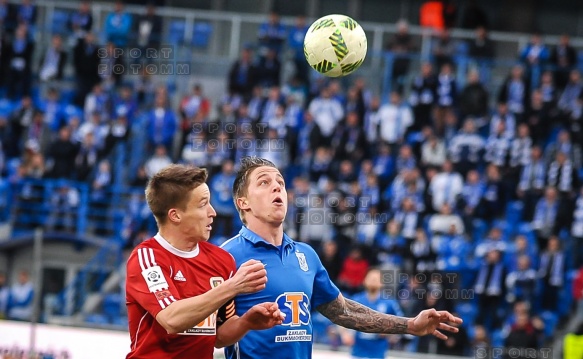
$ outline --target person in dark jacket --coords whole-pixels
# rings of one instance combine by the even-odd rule
[[[100,77],[98,73],[98,68],[100,61],[98,54],[98,47],[95,41],[95,36],[91,33],[87,33],[84,38],[79,40],[74,50],[74,65],[77,81],[77,94],[76,105],[83,106],[87,95],[98,82],[100,82]]]

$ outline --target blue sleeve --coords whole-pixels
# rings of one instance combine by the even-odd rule
[[[336,286],[331,280],[327,272],[316,253],[310,247],[310,251],[312,255],[316,258],[317,266],[315,278],[314,277],[313,294],[311,300],[312,308],[314,309],[323,304],[325,304],[337,299],[340,293],[339,289]]]

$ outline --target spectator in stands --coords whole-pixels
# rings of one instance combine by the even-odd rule
[[[153,148],[159,145],[163,145],[166,149],[166,153],[172,153],[174,139],[178,124],[176,116],[169,106],[166,96],[157,95],[155,101],[154,107],[147,113],[148,119],[148,140],[150,148]]]
[[[507,113],[511,114],[516,120],[514,122],[522,122],[528,104],[531,85],[529,79],[524,73],[523,67],[520,65],[513,66],[509,75],[503,83],[498,96],[498,103],[507,105],[504,112],[499,108],[500,116],[506,116]],[[514,131],[515,126],[506,126],[509,130]]]
[[[557,236],[553,235],[549,237],[545,250],[541,252],[539,263],[538,276],[541,280],[541,291],[542,295],[541,304],[541,309],[556,312],[558,308],[559,300],[558,300],[565,281],[566,259],[565,253],[561,248],[561,242]]]
[[[333,140],[335,151],[335,160],[348,159],[355,163],[360,163],[365,155],[365,135],[359,122],[359,118],[357,112],[347,112],[344,126],[338,126],[339,131],[337,131],[338,135],[337,139]]]
[[[537,248],[530,244],[526,236],[522,234],[518,234],[515,238],[512,244],[508,248],[506,252],[506,256],[505,260],[507,267],[509,271],[514,271],[518,270],[519,266],[519,259],[523,257],[527,257],[530,263],[529,264],[533,267],[538,264],[537,252]]]
[[[79,39],[74,49],[74,65],[77,82],[77,97],[75,103],[79,106],[83,106],[85,102],[85,97],[93,88],[100,81],[100,77],[98,71],[100,60],[98,52],[98,47],[95,41],[95,36],[92,32],[87,32],[84,37]]]
[[[494,250],[499,252],[502,254],[508,251],[508,246],[506,242],[502,237],[502,230],[498,227],[492,227],[489,233],[486,238],[480,239],[477,243],[475,251],[475,258],[481,259],[487,256],[489,252]]]
[[[528,125],[534,144],[541,146],[544,146],[550,132],[550,128],[552,124],[553,112],[557,111],[551,106],[546,106],[544,102],[542,93],[540,89],[532,90],[530,105],[525,115],[524,123]]]
[[[35,25],[37,16],[37,11],[36,7],[31,0],[21,0],[21,3],[16,7],[16,11],[17,23],[20,25],[24,25],[30,28]]]
[[[338,250],[338,244],[333,240],[332,240],[322,242],[322,250],[320,254],[321,261],[329,276],[332,281],[336,284],[338,276],[342,268],[342,260],[340,256],[340,252]]]
[[[583,266],[578,266],[577,274],[573,282],[572,293],[573,297],[577,303],[578,309],[577,315],[579,319],[583,318]]]
[[[404,316],[399,304],[395,299],[386,297],[382,290],[385,283],[383,279],[381,270],[374,268],[370,268],[365,276],[363,284],[364,291],[357,294],[351,299],[381,313],[399,316]],[[383,334],[371,334],[354,331],[347,331],[341,329],[343,345],[350,346],[352,358],[361,358],[365,359],[378,358],[384,358],[389,347],[388,336]]]
[[[572,140],[570,132],[566,130],[560,130],[557,136],[557,140],[550,143],[547,147],[545,151],[545,162],[549,165],[555,160],[557,159],[557,154],[560,152],[564,153],[569,161],[571,162],[573,168],[577,169],[581,167],[582,161],[581,146],[577,143]]]
[[[306,34],[309,27],[306,23],[306,19],[304,15],[298,15],[295,20],[294,26],[289,28],[287,40],[288,46],[292,51],[292,56],[295,67],[295,76],[302,84],[307,85],[309,84],[309,65],[306,60],[303,50],[304,40]]]
[[[193,130],[202,130],[202,127],[205,126],[209,116],[211,107],[211,101],[204,95],[202,86],[198,83],[193,85],[192,93],[184,96],[179,106],[179,111],[181,118],[182,139],[180,148],[183,148],[186,143],[187,137],[191,134]]]
[[[401,90],[405,83],[405,78],[409,71],[411,59],[411,54],[414,49],[413,41],[409,31],[409,27],[408,22],[404,19],[400,19],[397,23],[397,32],[390,41],[386,44],[385,48],[393,53],[394,56],[392,70],[392,77],[394,80],[392,86],[398,90]]]
[[[423,228],[417,228],[415,240],[410,245],[408,252],[412,258],[413,266],[413,271],[416,273],[422,273],[426,274],[434,271],[436,267],[436,254],[433,249],[425,231]]]
[[[520,60],[526,65],[526,77],[532,79],[532,86],[537,87],[542,68],[548,61],[550,56],[549,49],[543,44],[541,34],[535,32],[531,37],[529,44],[521,51]]]
[[[517,136],[510,141],[509,158],[504,174],[507,189],[512,191],[506,198],[511,198],[514,196],[517,184],[519,180],[522,168],[529,164],[531,155],[532,141],[529,131],[529,127],[523,123],[518,125]]]
[[[403,266],[404,258],[407,257],[410,245],[413,241],[416,235],[417,228],[414,228],[414,233],[412,238],[407,241],[402,234],[400,223],[404,223],[401,217],[387,221],[386,229],[379,232],[375,241],[374,248],[376,255],[376,259],[381,266],[390,265],[402,267]]]
[[[55,178],[72,179],[74,175],[75,160],[79,151],[79,145],[71,141],[71,131],[66,125],[59,130],[57,139],[50,144],[47,153],[47,158],[52,161],[52,166],[50,170],[47,174],[48,177]]]
[[[155,151],[154,155],[147,160],[145,164],[145,169],[148,176],[150,178],[157,172],[171,164],[172,162],[170,158],[167,154],[166,146],[161,145],[157,145]]]
[[[529,303],[532,307],[536,294],[537,278],[537,274],[536,270],[532,268],[530,256],[526,255],[521,255],[517,261],[517,268],[509,272],[506,278],[507,302],[512,303],[519,301],[523,301]]]
[[[529,161],[522,167],[517,189],[517,195],[524,205],[523,219],[526,221],[532,220],[537,201],[542,197],[546,182],[547,171],[547,167],[542,157],[541,147],[535,146],[531,148],[531,153]]]
[[[16,21],[14,12],[15,12],[14,6],[6,0],[2,0],[0,3],[0,27],[4,30],[3,33],[8,34],[12,34],[16,25]]]
[[[214,221],[216,230],[214,235],[230,238],[233,234],[233,223],[236,213],[236,209],[233,203],[231,193],[235,178],[233,161],[228,160],[223,163],[221,172],[214,175],[210,182],[209,188],[214,195],[211,199],[211,204],[217,213],[217,215]]]
[[[476,320],[477,324],[483,325],[490,330],[500,328],[503,315],[503,308],[502,304],[504,299],[504,291],[505,287],[504,283],[506,276],[506,269],[501,259],[501,252],[495,249],[491,249],[487,253],[485,260],[479,270],[477,279],[475,285],[475,290],[478,300],[478,317]]]
[[[110,186],[113,182],[113,179],[110,162],[104,159],[100,161],[94,174],[93,175],[93,180],[91,186],[91,199],[93,202],[97,202],[105,204],[110,200],[108,192]]]
[[[479,172],[476,170],[471,170],[467,172],[466,179],[456,205],[456,207],[460,214],[467,232],[471,233],[473,226],[473,221],[480,211],[478,207],[481,201],[485,188],[484,183],[481,178]]]
[[[28,35],[28,29],[25,24],[20,24],[17,28],[12,42],[8,44],[5,52],[6,60],[9,65],[7,72],[8,96],[11,99],[16,99],[30,94],[32,79],[32,59],[34,48],[34,44]]]
[[[576,268],[583,266],[583,186],[579,189],[579,193],[575,201],[574,209],[573,214],[573,221],[572,225],[570,229],[571,239],[571,248],[573,264],[573,267]]]
[[[248,47],[244,47],[241,51],[240,58],[233,63],[229,72],[228,81],[228,88],[230,93],[239,95],[246,99],[250,98],[258,81],[259,74],[256,66],[253,60],[253,53],[252,49]],[[253,118],[253,114],[250,110],[250,114]],[[252,107],[251,102],[248,106]]]
[[[284,101],[279,86],[273,86],[269,88],[267,97],[263,103],[261,110],[259,114],[259,123],[256,133],[257,137],[263,137],[267,134],[265,130],[268,125],[268,120],[275,116],[277,108],[284,105]]]
[[[9,297],[9,287],[7,283],[7,278],[5,273],[4,272],[0,272],[0,319],[5,319],[7,314],[7,309]]]
[[[428,227],[431,235],[440,234],[445,234],[450,233],[452,226],[454,226],[457,234],[464,234],[465,232],[463,223],[461,217],[457,214],[453,212],[449,204],[444,203],[439,213],[430,216]]]
[[[89,1],[80,1],[78,10],[71,14],[70,18],[68,20],[68,28],[78,40],[83,39],[87,33],[91,31],[93,23],[93,19],[91,11],[91,6]]]
[[[552,49],[550,57],[550,62],[554,67],[555,82],[559,90],[562,90],[567,84],[570,72],[575,66],[577,62],[577,53],[574,47],[570,43],[570,38],[568,34],[562,34],[558,44]]]
[[[120,86],[125,72],[124,59],[117,51],[116,45],[110,41],[105,44],[105,47],[98,50],[99,54],[99,62],[98,73],[105,89],[107,90],[111,90]]]
[[[442,170],[443,171],[434,176],[429,185],[429,189],[432,200],[433,210],[438,211],[442,209],[444,204],[447,204],[450,208],[456,204],[458,194],[461,194],[463,187],[463,179],[459,173],[454,172],[452,163],[448,160],[443,163]]]
[[[79,181],[87,181],[90,175],[94,169],[100,157],[100,152],[95,143],[94,135],[91,131],[85,134],[85,135],[81,143],[79,151],[75,160],[75,178]]]
[[[489,164],[486,169],[486,175],[484,192],[479,206],[481,211],[480,216],[483,219],[487,221],[491,221],[496,218],[499,218],[503,214],[500,210],[506,202],[505,191],[500,170],[495,164]]]
[[[323,88],[320,93],[320,96],[312,100],[309,106],[308,110],[313,117],[315,122],[320,129],[322,137],[321,146],[330,146],[335,128],[344,116],[344,111],[341,103],[337,100],[331,97],[331,91],[327,88]]]
[[[402,101],[402,97],[400,93],[396,91],[392,91],[389,98],[389,103],[382,105],[374,119],[378,128],[378,137],[391,147],[391,153],[397,153],[397,147],[404,142],[407,131],[414,123],[413,113],[408,105]]]
[[[427,62],[422,64],[420,73],[413,81],[410,94],[409,103],[413,110],[414,123],[410,131],[417,131],[426,126],[431,125],[431,116],[433,108],[437,98],[437,79],[433,72],[433,66]]]
[[[48,47],[41,61],[39,69],[39,79],[44,82],[55,81],[62,80],[64,67],[67,61],[67,52],[63,49],[62,36],[58,35],[53,35],[50,47]]]
[[[90,122],[93,115],[98,114],[99,120],[104,123],[108,121],[110,117],[110,110],[111,100],[108,92],[104,90],[102,83],[96,83],[93,88],[91,92],[85,97],[84,106],[85,121]]]
[[[556,107],[558,96],[558,90],[556,86],[554,81],[552,72],[547,70],[542,73],[541,78],[541,83],[538,89],[541,93],[542,97],[542,101],[544,105],[548,111],[553,111]]]
[[[258,32],[258,39],[260,48],[261,56],[265,56],[265,55],[269,49],[274,50],[278,59],[281,52],[287,36],[287,31],[284,25],[281,23],[279,14],[275,11],[271,11],[268,20],[260,25]]]
[[[503,169],[507,167],[511,143],[512,137],[513,139],[515,133],[509,134],[508,128],[506,124],[507,122],[502,119],[497,120],[493,119],[492,124],[493,128],[488,138],[485,146],[484,161],[488,164],[492,164]]]
[[[132,124],[138,111],[138,105],[135,94],[130,84],[125,84],[120,87],[119,91],[112,96],[111,103],[111,118],[123,117],[127,118],[129,123]]]
[[[449,144],[448,153],[455,170],[465,177],[469,171],[476,170],[481,163],[483,151],[485,146],[485,142],[483,138],[476,133],[475,121],[472,119],[466,119],[462,128],[452,139]]]
[[[281,63],[274,48],[268,48],[266,54],[260,58],[257,64],[257,83],[264,87],[268,87],[279,86],[280,84],[281,71],[282,67]]]
[[[138,35],[135,39],[137,47],[143,50],[148,51],[147,49],[153,49],[157,50],[162,40],[162,29],[163,21],[162,17],[156,14],[156,6],[152,3],[148,3],[146,6],[145,13],[138,16],[135,22],[133,33]],[[145,61],[153,61],[146,56],[145,56]]]
[[[476,70],[470,70],[468,74],[466,86],[462,89],[459,95],[459,105],[458,107],[461,113],[460,115],[462,119],[466,119],[470,117],[480,124],[484,124],[486,120],[485,118],[488,113],[488,109],[489,95],[488,91],[480,81],[480,73]]]
[[[538,249],[541,251],[547,247],[547,243],[549,239],[556,231],[557,216],[559,212],[559,203],[557,190],[553,187],[547,187],[545,190],[544,197],[539,200],[536,207],[532,224],[533,228],[536,232],[538,244]]]
[[[111,121],[107,127],[107,133],[105,139],[103,151],[102,156],[107,157],[112,153],[116,154],[115,150],[120,146],[118,151],[125,151],[126,147],[125,145],[130,135],[131,128],[128,119],[128,117],[124,115],[121,115],[116,117]]]
[[[137,170],[137,172],[130,184],[132,187],[143,188],[147,185],[149,178],[144,165],[140,165]]]
[[[528,354],[523,354],[519,356],[510,353],[526,353],[525,349],[539,349],[539,340],[540,332],[533,324],[531,319],[527,313],[521,313],[516,316],[516,322],[512,327],[510,332],[503,342],[506,349],[506,353],[503,359],[518,358],[527,358]]]
[[[567,120],[571,115],[572,113],[577,111],[578,104],[578,100],[581,95],[583,90],[583,86],[581,82],[581,75],[578,69],[572,69],[569,74],[569,79],[558,101],[559,117],[563,122],[567,122]]]
[[[30,96],[23,96],[19,103],[9,116],[9,126],[11,135],[9,141],[6,154],[8,158],[19,157],[24,149],[24,144],[28,137],[28,131],[33,122],[33,118],[36,110],[34,105]]]
[[[32,319],[33,311],[33,303],[34,289],[33,284],[30,279],[29,272],[23,269],[19,271],[17,281],[10,287],[8,304],[7,309],[7,318],[10,320],[29,321]]]
[[[132,17],[129,13],[125,12],[123,1],[118,0],[115,3],[113,12],[107,15],[104,28],[106,39],[106,41],[113,43],[114,46],[118,48],[124,48],[130,44],[128,44],[132,31]]]
[[[77,210],[80,200],[79,191],[74,187],[69,186],[66,182],[62,182],[51,195],[50,202],[51,209],[46,224],[47,230],[65,231],[70,233],[75,231],[75,223]]]
[[[547,185],[554,187],[558,191],[559,207],[559,211],[557,214],[557,230],[570,227],[572,218],[573,201],[574,201],[579,186],[578,167],[570,160],[564,152],[557,152],[555,161],[552,162],[548,168]]]
[[[456,45],[455,41],[451,38],[449,29],[443,29],[438,32],[437,36],[433,39],[432,46],[432,54],[434,58],[436,68],[441,69],[443,65],[447,63],[452,64],[456,49]]]
[[[423,142],[421,149],[421,166],[424,168],[430,167],[435,168],[439,168],[443,165],[446,160],[447,156],[445,144],[437,135],[431,134],[426,141]]]
[[[296,220],[299,225],[299,240],[309,244],[318,253],[323,253],[325,247],[327,242],[333,241],[333,233],[331,220],[333,212],[324,197],[318,193],[311,193],[305,198],[307,202],[302,212]],[[334,259],[330,256],[329,260]],[[327,250],[331,250],[329,247]]]
[[[434,121],[433,126],[434,131],[439,135],[444,133],[446,118],[451,117],[453,113],[454,106],[457,106],[457,101],[458,91],[455,77],[453,73],[452,63],[446,62],[440,67],[440,71],[437,77],[437,92],[436,105],[433,121]]]
[[[350,251],[347,257],[343,262],[342,268],[339,274],[337,281],[338,288],[343,292],[350,296],[362,290],[365,277],[370,265],[367,259],[363,255],[363,250],[359,247],[353,247]]]
[[[488,66],[494,57],[495,53],[494,49],[494,45],[491,39],[489,38],[487,30],[485,26],[478,26],[472,29],[475,29],[475,38],[469,42],[469,46],[468,53],[470,57],[480,65],[480,69],[483,70],[485,65]]]

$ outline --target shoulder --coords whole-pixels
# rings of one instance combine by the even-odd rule
[[[224,249],[220,247],[210,243],[206,242],[201,242],[200,244],[199,242],[200,249],[205,251],[211,255],[225,258],[232,259],[232,255]]]
[[[222,249],[228,252],[230,252],[236,247],[241,244],[242,244],[243,240],[244,240],[241,235],[237,234],[237,235],[229,239],[223,243],[220,247]]]

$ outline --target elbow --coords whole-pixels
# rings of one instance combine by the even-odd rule
[[[220,349],[225,348],[223,347],[229,346],[229,344],[225,342],[217,335],[215,342],[215,348]]]
[[[177,334],[182,332],[188,329],[189,328],[184,328],[184,325],[182,325],[176,320],[171,317],[161,314],[164,312],[162,311],[156,318],[159,324],[166,330],[167,334]]]

